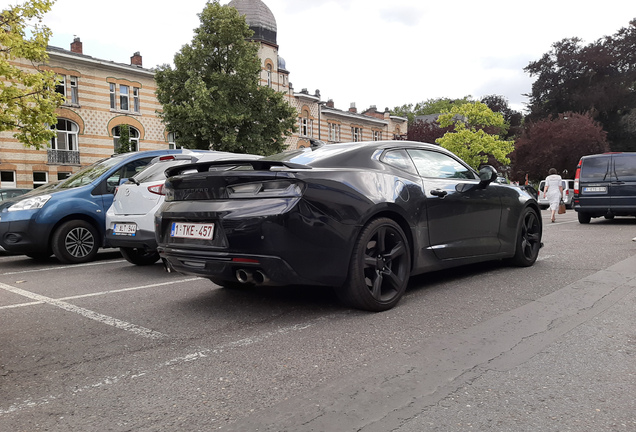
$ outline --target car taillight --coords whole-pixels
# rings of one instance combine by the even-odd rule
[[[273,197],[298,197],[302,196],[302,187],[299,183],[287,180],[276,180],[272,181],[267,181],[232,185],[227,187],[228,196],[232,198]]]
[[[119,187],[118,185],[115,189],[114,193],[114,197],[115,195],[116,197]]]
[[[148,186],[148,191],[154,194],[161,195],[165,195],[164,187],[164,183],[163,183],[156,185]]]
[[[580,172],[581,168],[582,160],[580,160],[577,166],[574,182],[574,194],[579,194],[580,176]]]

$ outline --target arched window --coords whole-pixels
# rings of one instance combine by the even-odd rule
[[[135,128],[129,125],[129,131],[130,151],[139,151],[139,139],[140,135],[139,131]],[[112,131],[114,142],[114,149],[116,153],[119,148],[120,130],[120,126],[115,126]]]
[[[79,128],[77,124],[69,120],[63,119],[58,119],[58,123],[50,128],[56,131],[56,136],[51,139],[51,149],[55,150],[78,151],[78,139],[77,139]]]

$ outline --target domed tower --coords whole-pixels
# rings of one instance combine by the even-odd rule
[[[260,0],[231,0],[227,5],[237,9],[241,15],[245,16],[247,24],[254,33],[252,40],[271,45],[277,47],[277,26],[275,18],[268,6]]]

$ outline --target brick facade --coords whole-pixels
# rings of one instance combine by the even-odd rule
[[[25,147],[14,139],[12,131],[0,133],[0,170],[3,181],[0,187],[33,187],[40,184],[42,177],[46,176],[48,182],[53,182],[115,152],[114,128],[123,124],[128,124],[137,131],[139,150],[168,148],[166,129],[156,114],[156,110],[161,108],[155,96],[156,89],[153,72],[141,67],[142,57],[136,52],[130,59],[138,65],[126,65],[97,59],[83,54],[82,43],[76,38],[71,45],[71,51],[53,47],[48,48],[49,59],[46,65],[36,65],[56,72],[63,80],[58,88],[66,98],[64,105],[57,110],[58,121],[65,120],[73,124],[70,139],[66,136],[40,150]],[[26,61],[16,61],[16,65],[26,70],[33,70],[34,65]],[[114,104],[111,108],[111,88]],[[68,139],[71,143],[63,143],[64,139]],[[9,181],[11,177],[13,172],[13,184]]]

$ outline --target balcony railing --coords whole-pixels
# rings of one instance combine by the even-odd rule
[[[80,165],[80,156],[79,151],[58,150],[54,149],[47,149],[48,162],[49,164],[76,165]]]

